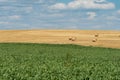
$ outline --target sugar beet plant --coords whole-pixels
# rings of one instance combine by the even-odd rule
[[[22,43],[24,44],[12,43],[1,43],[0,46],[0,80],[120,80],[120,49],[100,48],[79,46],[77,45],[57,45],[43,44],[28,44]]]

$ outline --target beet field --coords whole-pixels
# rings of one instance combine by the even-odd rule
[[[23,43],[0,43],[0,80],[120,80],[120,49],[105,48],[95,47],[90,46],[88,47],[76,45],[66,44],[43,44]]]

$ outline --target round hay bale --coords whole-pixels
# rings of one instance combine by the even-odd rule
[[[76,37],[70,37],[69,40],[74,41],[76,40]]]
[[[96,42],[97,40],[98,39],[93,39],[92,42]]]
[[[76,40],[75,36],[73,39],[72,37],[72,41],[75,41]]]
[[[72,37],[69,37],[69,40],[72,40]]]
[[[96,34],[93,36],[98,37],[99,37],[99,34]]]

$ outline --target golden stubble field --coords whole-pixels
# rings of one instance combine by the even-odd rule
[[[0,30],[0,43],[5,42],[3,43],[10,42],[18,42],[22,43],[20,42],[35,43],[42,43],[59,44],[75,44],[89,46],[94,46],[105,47],[116,48],[120,48],[120,31],[107,31],[91,30]],[[72,41],[68,39],[71,37],[76,37],[75,41]],[[98,39],[97,40],[96,42],[91,41],[94,39]],[[95,37],[95,34],[99,34],[99,36],[97,37]]]

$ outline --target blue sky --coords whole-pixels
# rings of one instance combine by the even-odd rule
[[[120,0],[0,0],[0,28],[1,30],[18,29],[75,29],[98,30],[120,30]]]

